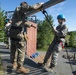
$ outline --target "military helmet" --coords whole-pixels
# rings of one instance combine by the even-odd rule
[[[64,15],[63,14],[59,14],[57,17],[57,19],[61,19],[66,20]]]

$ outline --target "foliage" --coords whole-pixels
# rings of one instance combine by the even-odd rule
[[[5,21],[4,10],[1,9],[1,6],[0,8],[0,38],[3,38],[4,30]],[[3,41],[3,39],[0,39],[0,41]]]
[[[67,36],[66,35],[65,40],[67,44],[68,47],[69,45],[69,41],[70,35],[68,33]]]
[[[38,26],[38,31],[37,35],[38,33],[37,38],[37,48],[40,49],[47,49],[48,46],[52,41],[54,35],[52,31],[51,25],[53,25],[53,22],[51,14],[50,16],[49,14],[50,24],[47,22],[46,17],[43,21],[39,21]]]
[[[1,10],[1,7],[0,10],[0,28],[4,28],[5,21],[4,10]]]
[[[69,46],[74,47],[76,47],[76,31],[71,31],[73,32],[70,32],[69,44]]]
[[[53,23],[52,16],[50,15],[49,14],[50,22],[51,24],[48,23],[46,19],[46,17],[43,21],[37,20],[38,24],[38,31],[37,35],[38,33],[37,38],[37,47],[40,51],[40,49],[46,50],[51,42],[52,42],[54,35],[52,31],[52,28],[49,26],[54,24]],[[65,39],[68,44],[68,46],[72,47],[76,47],[76,31],[72,31],[74,32],[68,32],[68,34]]]

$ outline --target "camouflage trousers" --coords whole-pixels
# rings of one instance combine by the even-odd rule
[[[11,46],[10,51],[11,49],[10,54],[10,58],[12,63],[17,62],[17,63],[19,67],[22,66],[23,66],[25,56],[25,52],[24,45],[25,47],[25,42],[21,41],[17,41],[11,40]]]
[[[48,63],[47,62],[51,55],[51,61],[50,66],[55,67],[57,65],[57,61],[59,53],[62,49],[62,45],[58,43],[52,42],[52,43],[49,47],[47,51],[44,59],[44,63]]]

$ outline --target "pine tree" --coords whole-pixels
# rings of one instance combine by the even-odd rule
[[[53,23],[52,16],[50,15],[48,16],[50,20],[50,24],[47,22],[46,18],[38,24],[38,30],[37,43],[37,48],[44,49],[44,50],[47,49],[47,48],[52,41],[54,34],[53,33],[50,25],[53,25]]]
[[[76,47],[76,31],[72,31],[74,32],[70,32],[70,38],[69,39],[70,43],[69,43],[71,47]]]
[[[0,38],[4,38],[2,37],[5,35],[1,34],[5,32],[3,31],[4,29],[5,21],[4,10],[1,9],[1,6],[0,8]],[[0,41],[4,41],[2,40],[0,39]]]

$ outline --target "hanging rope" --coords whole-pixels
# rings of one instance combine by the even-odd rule
[[[54,29],[50,22],[49,16],[47,12],[45,11],[47,10],[41,10],[41,11],[44,15],[46,18],[46,19],[50,25],[50,28],[52,28],[52,31]]]

